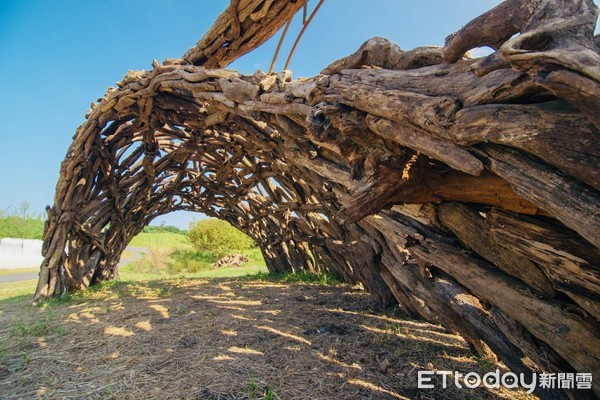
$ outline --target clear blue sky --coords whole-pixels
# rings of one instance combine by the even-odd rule
[[[83,122],[85,113],[91,102],[103,96],[107,87],[120,80],[127,71],[133,69],[150,69],[152,60],[179,57],[199,39],[228,4],[228,0],[0,0],[0,152],[0,210],[12,209],[27,199],[33,211],[40,212],[52,201],[60,164],[77,126]],[[500,0],[326,0],[325,4],[307,31],[297,51],[291,66],[295,77],[316,75],[327,64],[354,51],[367,39],[374,36],[383,36],[408,49],[423,45],[442,45],[445,37],[481,13],[498,4]],[[270,42],[234,63],[231,67],[245,73],[268,69],[278,35]],[[154,224],[164,222],[186,228],[193,215],[178,213],[158,218]],[[278,64],[281,69],[292,41],[299,29],[297,25],[291,29]],[[311,0],[309,4],[314,7],[316,0]]]

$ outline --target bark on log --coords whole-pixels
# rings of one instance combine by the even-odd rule
[[[183,57],[184,62],[208,68],[223,68],[233,61],[256,48],[273,36],[279,29],[287,21],[306,4],[308,0],[295,0],[291,1],[281,0],[232,0],[227,10],[220,15],[215,23],[196,45],[185,53]]]

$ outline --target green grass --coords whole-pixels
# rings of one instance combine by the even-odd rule
[[[55,334],[61,335],[65,333],[65,329],[64,326],[56,325],[52,322],[54,315],[51,308],[47,308],[43,318],[37,320],[25,322],[21,320],[17,320],[12,327],[13,334],[22,337],[30,336],[39,337]]]
[[[22,353],[19,358],[16,364],[10,368],[9,369],[8,371],[12,374],[16,373],[22,370],[26,367],[29,362],[29,355],[26,353]]]
[[[132,264],[124,266],[119,271],[119,280],[123,282],[132,281],[152,281],[165,279],[182,278],[192,279],[211,278],[248,277],[255,279],[292,283],[316,283],[326,285],[334,285],[340,283],[340,279],[328,274],[314,274],[308,273],[286,274],[271,274],[267,271],[265,263],[259,248],[241,251],[250,258],[244,267],[222,268],[212,268],[212,262],[205,255],[193,251],[185,236],[180,234],[167,232],[158,233],[143,233],[137,236],[131,244],[135,246],[145,247],[152,243],[160,243],[161,247],[175,249],[175,254],[199,264],[199,268],[189,271],[180,269],[175,271],[165,268],[157,270],[150,265],[136,266]],[[35,289],[36,280],[8,283],[0,283],[0,301],[17,301],[23,299],[30,299]],[[2,270],[0,273],[8,274],[24,272],[37,271],[37,267],[33,269],[13,270]],[[99,287],[108,286],[108,282]],[[142,264],[149,259],[142,259]],[[94,287],[89,290],[98,290]],[[71,294],[66,297],[71,298]]]
[[[192,247],[187,238],[187,236],[181,234],[168,232],[154,232],[148,233],[142,232],[133,238],[129,245],[137,247],[145,247],[147,248],[156,247],[185,250],[190,249],[191,251]]]
[[[243,267],[225,268],[213,268],[213,262],[205,255],[194,251],[186,236],[182,234],[171,232],[143,232],[135,237],[130,244],[132,246],[149,248],[149,253],[157,249],[167,249],[166,254],[151,255],[128,265],[121,267],[119,273],[121,281],[143,281],[178,278],[217,278],[240,277],[251,275],[268,276],[265,262],[259,248],[239,251],[249,257],[249,261]],[[36,280],[0,284],[0,301],[14,301],[31,298],[35,290]],[[170,258],[169,253],[181,254],[192,267],[191,271],[185,268],[156,268],[157,261],[161,261],[166,265],[170,262],[179,262],[176,258]],[[30,269],[20,269],[0,270],[0,275],[39,271],[37,267]],[[164,259],[157,260],[160,256]],[[301,277],[299,281],[306,278]]]
[[[265,266],[257,265],[250,265],[250,266],[227,268],[212,268],[193,273],[179,273],[175,274],[157,273],[138,273],[125,269],[121,269],[120,273],[120,281],[147,281],[180,278],[215,278],[246,277],[253,279],[276,282],[297,283],[315,283],[325,285],[334,285],[342,283],[338,278],[329,274],[296,273],[284,274],[276,274],[268,273]],[[16,300],[26,298],[31,298],[34,292],[36,284],[35,280],[21,282],[7,283],[0,283],[0,300]],[[118,282],[105,282],[100,287],[104,287],[116,284]],[[98,290],[99,287],[94,287],[90,290]]]
[[[185,272],[173,274],[161,273],[137,273],[127,269],[119,271],[120,279],[123,281],[145,281],[178,278],[215,278],[252,276],[262,274],[266,274],[266,267],[253,265],[253,266],[236,267],[228,268],[215,268],[207,269],[192,273]]]
[[[6,299],[15,300],[25,298],[25,297],[32,298],[37,282],[36,280],[31,280],[27,281],[6,283],[0,283],[0,300],[8,300]]]
[[[344,283],[340,278],[334,275],[326,273],[318,274],[309,272],[291,273],[282,274],[276,273],[260,272],[254,275],[248,276],[248,278],[252,279],[276,282],[295,283],[314,283],[322,285],[336,285]]]
[[[0,275],[11,275],[25,273],[33,272],[37,272],[41,269],[38,267],[31,267],[33,268],[28,268],[8,269],[0,269]]]
[[[212,268],[213,262],[212,257],[208,254],[191,250],[176,250],[170,255],[168,263],[168,271],[172,273],[189,272],[193,273]]]
[[[244,250],[240,252],[240,253],[245,255],[249,257],[249,259],[248,264],[253,265],[261,266],[266,268],[266,264],[260,248],[256,247],[255,247],[248,250]]]
[[[198,277],[207,278],[214,278],[237,277],[250,276],[262,273],[266,273],[267,271],[266,267],[262,266],[255,266],[250,266],[227,268],[220,268],[207,270],[200,273]]]
[[[218,278],[241,277],[249,276],[262,278],[272,276],[267,273],[266,267],[258,265],[240,267],[207,269],[194,273],[179,273],[175,274],[153,273],[137,273],[125,270],[120,272],[120,276],[119,280],[123,282],[130,281],[147,281],[180,278]],[[0,301],[7,300],[9,301],[32,297],[37,283],[35,280],[10,283],[0,283]],[[92,287],[88,290],[98,290],[113,285],[117,285],[119,282],[112,281],[106,282],[101,285]]]
[[[184,273],[197,273],[213,269],[217,258],[214,253],[194,250],[190,244],[185,247],[177,247],[178,244],[165,240],[161,242],[155,239],[157,236],[164,235],[168,237],[178,234],[164,233],[143,233],[137,237],[137,241],[132,244],[142,244],[150,242],[161,243],[158,245],[152,245],[142,252],[142,257],[127,264],[122,266],[120,270],[123,273],[169,275]],[[229,250],[227,254],[240,253],[246,255],[248,259],[244,266],[267,267],[259,247],[243,250]]]
[[[272,400],[278,397],[268,385],[254,378],[250,378],[246,386],[246,392],[248,400]]]
[[[93,286],[86,291],[68,294],[64,298],[58,299],[51,299],[47,301],[51,304],[60,303],[74,299],[81,301],[85,300],[87,295],[100,291],[115,287],[127,282],[155,281],[182,278],[183,279],[198,279],[219,278],[242,277],[261,277],[271,276],[267,272],[266,267],[258,265],[251,266],[224,268],[207,269],[194,273],[181,273],[175,274],[137,273],[125,270],[120,272],[120,276],[118,281],[113,281],[103,282],[102,284]],[[25,300],[29,302],[32,298],[37,282],[34,280],[10,283],[0,283],[0,303],[11,303]]]

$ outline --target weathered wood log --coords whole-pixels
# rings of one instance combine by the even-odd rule
[[[439,217],[443,224],[459,238],[463,244],[493,264],[504,272],[519,279],[545,297],[555,297],[555,291],[551,282],[533,262],[522,256],[513,252],[510,246],[504,248],[501,244],[505,241],[495,241],[484,218],[476,211],[463,204],[447,203],[439,207]]]
[[[196,65],[203,65],[209,68],[220,68],[224,67],[236,59],[258,47],[272,36],[300,9],[306,4],[307,0],[286,1],[282,0],[269,1],[259,0],[233,0],[225,12],[220,15],[213,26],[194,47],[187,51],[183,57],[183,61]]]
[[[562,226],[515,216],[499,210],[494,210],[485,221],[490,233],[498,245],[510,249],[534,262],[542,268],[556,290],[560,291],[566,294],[597,319],[600,320],[600,251],[592,248],[572,234],[568,229]]]
[[[457,142],[463,145],[471,145],[482,142],[500,144],[524,150],[541,158],[569,175],[574,176],[600,191],[600,168],[589,168],[590,165],[600,165],[600,134],[587,118],[558,102],[550,102],[530,105],[488,105],[466,108],[458,112],[454,136]]]
[[[460,283],[484,300],[492,304],[496,304],[498,308],[513,318],[539,339],[547,343],[578,371],[592,371],[592,375],[600,373],[600,330],[596,324],[581,314],[578,309],[556,301],[540,299],[532,294],[525,286],[504,276],[496,270],[489,268],[484,264],[462,254],[454,248],[443,244],[437,244],[430,240],[421,245],[414,247],[414,253],[418,256],[452,276]]]
[[[218,268],[227,267],[241,267],[244,263],[248,261],[248,256],[236,253],[234,254],[230,254],[223,257],[216,261],[214,265]]]
[[[539,162],[532,157],[514,150],[489,146],[482,146],[483,151],[488,157],[490,169],[510,183],[517,193],[551,214],[567,226],[574,230],[596,247],[600,249],[600,193],[583,184],[578,180],[565,175],[549,166]],[[528,171],[535,171],[535,176],[531,175]]]
[[[293,81],[290,73],[244,75],[221,68],[273,35],[306,1],[235,0],[201,41],[181,59],[154,64],[151,71],[130,73],[91,108],[77,132],[62,164],[53,206],[49,208],[36,301],[116,277],[119,258],[130,240],[157,216],[176,210],[198,211],[227,221],[256,240],[271,272],[319,271],[335,273],[370,290],[382,305],[397,301],[405,310],[463,335],[477,352],[503,360],[512,370],[529,374],[535,371],[600,373],[600,183],[598,38],[593,37],[597,11],[591,0],[561,1],[508,0],[451,36],[444,49],[426,47],[406,52],[380,37],[368,41],[355,53],[331,64],[317,77]],[[485,59],[464,59],[465,52],[483,44],[498,50]],[[570,390],[572,399],[600,395],[600,384],[593,380],[593,391]],[[563,391],[541,391],[540,397],[561,398]]]
[[[422,130],[418,130],[409,125],[397,125],[390,121],[380,118],[368,117],[366,120],[367,125],[372,131],[385,138],[398,143],[403,146],[413,149],[430,157],[446,164],[456,170],[464,172],[474,176],[479,176],[483,171],[484,167],[480,160],[473,156],[465,149],[449,141],[430,136]]]
[[[375,37],[362,44],[360,48],[356,52],[333,63],[321,71],[323,75],[333,75],[347,69],[356,69],[366,66],[371,68],[376,67],[391,70],[406,70],[415,69],[442,63],[442,48],[433,46],[421,47],[408,51],[402,51],[399,46],[384,38]]]
[[[471,22],[460,31],[449,37],[443,53],[444,59],[451,62],[458,60],[470,48],[487,45],[499,50],[499,57],[514,68],[525,71],[536,78],[540,84],[550,90],[553,94],[570,102],[581,110],[600,130],[600,118],[597,113],[597,105],[600,100],[600,56],[593,35],[599,9],[592,0],[536,2],[524,0],[509,0]],[[477,71],[481,74],[488,73],[489,69]],[[517,31],[522,33],[511,38]]]

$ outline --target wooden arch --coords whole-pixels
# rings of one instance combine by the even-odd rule
[[[269,38],[304,5],[305,1],[237,0],[233,2],[204,37],[182,59],[154,62],[152,71],[131,71],[88,112],[85,123],[78,128],[62,166],[53,206],[49,208],[36,301],[115,277],[118,260],[129,241],[157,216],[176,210],[200,211],[225,220],[257,240],[271,271],[335,271],[352,282],[361,282],[382,305],[397,302],[405,310],[463,335],[481,354],[500,357],[514,372],[589,372],[600,378],[600,102],[600,53],[594,33],[598,10],[591,0],[508,0],[449,37],[444,48],[427,47],[405,52],[381,37],[368,40],[357,52],[326,67],[318,77],[292,81],[290,73],[242,75],[222,68]],[[488,45],[498,51],[480,60],[463,56],[470,48]],[[559,392],[542,392],[543,397],[562,398]],[[571,396],[585,398],[587,392],[570,391]],[[594,393],[600,396],[600,385],[595,380]]]

